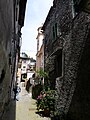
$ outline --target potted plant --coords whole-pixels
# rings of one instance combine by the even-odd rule
[[[36,105],[37,103],[37,108],[38,112],[39,110],[43,110],[45,115],[50,115],[50,112],[53,111],[54,111],[55,107],[54,108],[55,102],[55,90],[49,90],[47,91],[42,92],[44,91],[42,91],[38,97],[37,100]]]

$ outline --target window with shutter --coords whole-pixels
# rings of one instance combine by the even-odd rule
[[[58,34],[58,27],[56,22],[53,27],[53,40],[54,42],[57,38]]]

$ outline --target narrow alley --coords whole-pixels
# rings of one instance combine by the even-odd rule
[[[20,83],[21,91],[19,94],[19,101],[15,100],[12,99],[11,103],[8,108],[7,111],[4,116],[3,120],[49,120],[51,119],[47,117],[43,117],[38,114],[37,115],[36,104],[36,100],[32,99],[32,97],[31,93],[28,93],[25,89],[25,87],[23,87],[23,83]]]
[[[0,120],[90,120],[90,58],[90,0],[0,0]]]

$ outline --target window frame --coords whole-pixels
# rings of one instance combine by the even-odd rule
[[[52,26],[52,34],[53,38],[52,36],[53,42],[57,39],[58,33],[58,23],[57,22],[53,24],[55,25]]]
[[[57,74],[57,69],[56,71],[56,80],[58,78],[62,78],[64,73],[64,55],[62,47],[60,50],[59,48],[59,52],[60,52],[62,53],[58,53],[56,56],[55,63],[55,67],[57,63],[56,64],[57,60],[57,58],[58,58],[60,54],[61,56],[61,63],[62,61],[61,66],[61,73],[59,74]],[[54,68],[56,69],[58,68]],[[58,73],[59,73],[59,72],[58,71]]]

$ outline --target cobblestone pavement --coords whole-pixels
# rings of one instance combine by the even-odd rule
[[[12,100],[10,105],[7,111],[7,113],[8,114],[4,115],[4,119],[2,120],[50,120],[50,118],[46,117],[41,117],[40,115],[36,114],[37,110],[36,111],[36,106],[35,102],[37,102],[33,99],[32,98],[30,93],[29,95],[25,89],[25,87],[21,87],[21,91],[19,95],[19,101],[16,101]]]

